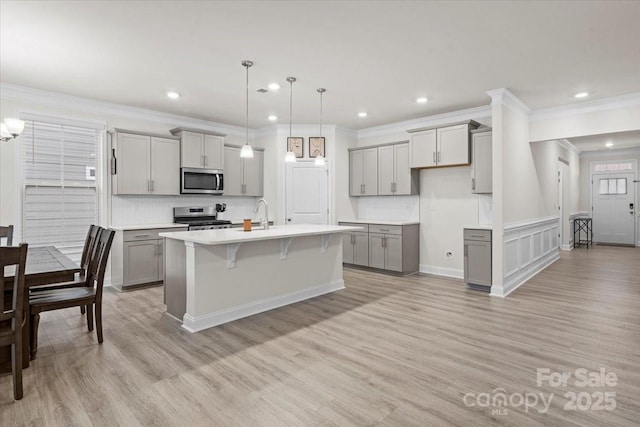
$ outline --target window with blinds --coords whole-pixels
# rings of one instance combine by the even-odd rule
[[[50,245],[55,246],[72,259],[79,261],[89,224],[97,223],[97,214],[98,204],[96,182],[96,156],[101,136],[99,131],[95,129],[34,121],[27,121],[24,132],[21,136],[22,143],[23,199],[22,232],[23,240],[32,245]]]

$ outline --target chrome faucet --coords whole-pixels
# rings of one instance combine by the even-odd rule
[[[258,200],[256,205],[255,212],[253,212],[257,214],[259,209],[260,203],[260,202],[264,202],[265,218],[261,225],[263,226],[264,230],[268,230],[269,228],[268,209],[268,205],[267,201],[263,198],[262,198]]]

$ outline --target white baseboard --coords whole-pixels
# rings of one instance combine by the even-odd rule
[[[193,333],[242,318],[246,317],[287,305],[336,291],[344,288],[344,280],[338,280],[333,282],[270,298],[234,307],[195,317],[188,314],[184,314],[182,327],[188,331]]]
[[[559,259],[559,251],[555,250],[548,253],[532,263],[524,270],[513,276],[504,283],[502,287],[492,286],[490,295],[492,296],[505,297],[550,265]]]
[[[563,244],[561,247],[562,250],[565,251],[569,251],[573,250],[573,244],[569,244],[565,245]]]
[[[464,271],[460,269],[449,268],[424,264],[420,264],[419,268],[419,272],[421,273],[462,279],[464,278]]]

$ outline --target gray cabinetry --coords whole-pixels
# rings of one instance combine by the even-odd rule
[[[477,194],[488,194],[492,193],[492,134],[491,130],[476,130],[472,132],[472,154],[471,177],[471,185],[472,193]]]
[[[258,197],[263,195],[264,153],[262,149],[253,148],[254,158],[244,159],[240,157],[241,147],[229,145],[224,145],[225,168],[224,173],[224,187],[223,194],[226,196],[253,196]]]
[[[350,169],[349,192],[350,196],[365,196],[378,195],[378,147],[373,148],[350,150]]]
[[[467,121],[453,124],[446,126],[438,126],[409,130],[411,134],[410,145],[410,153],[411,157],[410,162],[412,168],[425,168],[467,165],[471,163],[470,130],[476,129],[480,124],[472,120]]]
[[[464,279],[468,286],[472,288],[489,291],[492,283],[492,234],[491,230],[481,229],[464,229]]]
[[[176,137],[169,137],[119,129],[113,129],[109,131],[111,138],[110,158],[112,181],[112,194],[117,195],[178,195],[180,188],[180,140]]]
[[[410,195],[419,193],[419,171],[410,168],[409,142],[401,142],[401,143],[386,145],[378,147],[378,195]]]
[[[111,265],[111,277],[112,285],[120,289],[140,285],[163,282],[163,240],[158,233],[170,231],[187,231],[188,227],[184,227],[170,228],[117,230],[112,246]]]
[[[368,266],[369,258],[368,225],[362,224],[340,223],[340,225],[345,225],[349,226],[362,227],[362,231],[354,231],[343,234],[343,263],[364,266]]]
[[[363,227],[363,231],[344,233],[343,238],[343,263],[351,264],[407,274],[418,271],[419,263],[419,224],[393,225],[340,222],[340,225]]]
[[[212,133],[199,130],[180,128],[176,128],[169,131],[173,134],[181,138],[181,150],[180,154],[181,163],[181,167],[191,168],[212,169],[224,170],[224,155],[223,151],[225,134]]]

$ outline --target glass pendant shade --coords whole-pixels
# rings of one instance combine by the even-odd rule
[[[319,155],[317,156],[316,157],[314,163],[315,166],[324,166],[325,164],[325,159],[323,156]]]
[[[251,146],[247,143],[241,147],[240,156],[242,158],[253,158],[254,156],[253,150]]]
[[[292,163],[296,162],[296,157],[294,152],[292,151],[287,151],[285,155],[285,157],[284,161],[287,163]]]
[[[25,125],[25,122],[21,120],[13,118],[5,118],[4,123],[6,126],[8,133],[15,137],[16,136],[20,134],[21,134],[24,129]]]

